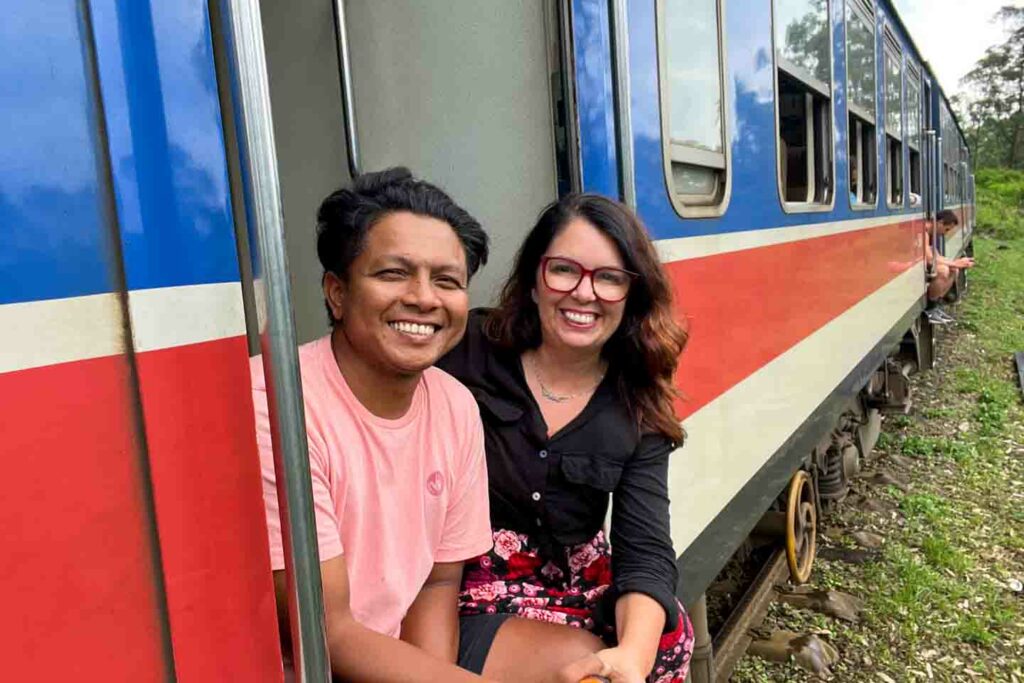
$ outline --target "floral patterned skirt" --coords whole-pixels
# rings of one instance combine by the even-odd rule
[[[494,546],[491,551],[466,563],[462,588],[459,598],[461,615],[466,616],[484,614],[506,614],[590,630],[610,645],[614,645],[615,633],[614,618],[604,619],[601,615],[606,612],[613,615],[615,610],[602,610],[601,599],[612,583],[610,546],[602,532],[586,543],[565,547],[554,557],[546,556],[538,545],[526,535],[503,529],[493,531]],[[694,644],[694,636],[691,622],[680,604],[677,627],[662,636],[654,668],[648,679],[651,683],[681,682],[685,680]]]

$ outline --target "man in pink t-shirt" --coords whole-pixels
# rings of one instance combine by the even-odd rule
[[[325,271],[323,285],[332,333],[299,349],[311,473],[331,666],[335,675],[350,680],[471,680],[477,677],[454,666],[458,645],[457,597],[463,561],[490,550],[491,540],[483,435],[476,402],[467,389],[432,364],[460,340],[467,324],[469,278],[487,258],[487,239],[478,223],[438,188],[415,179],[403,168],[358,177],[351,188],[332,193],[318,209],[318,254]],[[262,358],[252,358],[251,371],[272,563],[280,613],[285,612],[284,561]]]

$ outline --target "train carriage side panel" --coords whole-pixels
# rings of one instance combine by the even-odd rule
[[[89,22],[70,5],[18,2],[7,6],[0,33],[6,53],[0,71],[4,87],[0,115],[5,133],[0,144],[0,325],[5,334],[0,359],[0,410],[3,420],[4,495],[0,501],[0,547],[4,547],[4,627],[5,675],[12,680],[91,676],[115,680],[166,681],[174,670],[165,619],[166,608],[156,525],[147,480],[144,444],[136,420],[134,384],[126,344],[116,235],[111,230],[112,199]]]
[[[252,410],[242,297],[207,6],[196,1],[119,3],[97,0],[93,5],[123,255],[132,338],[166,589],[167,613],[177,675],[184,680],[281,680],[282,671]]]

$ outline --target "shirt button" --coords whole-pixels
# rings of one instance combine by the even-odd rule
[[[542,519],[538,518],[535,520],[536,526],[540,527],[544,525],[543,524]]]
[[[538,456],[543,459],[547,457],[549,453],[545,450],[540,450]]]
[[[542,495],[538,492],[533,492],[531,497],[533,501],[540,501]]]

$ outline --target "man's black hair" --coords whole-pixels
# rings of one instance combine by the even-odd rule
[[[330,194],[321,204],[317,213],[317,254],[324,271],[333,273],[343,281],[347,281],[351,264],[363,249],[368,232],[379,220],[392,213],[403,211],[440,220],[450,225],[461,243],[465,252],[468,274],[470,278],[488,259],[488,237],[477,220],[439,188],[425,181],[414,178],[406,167],[394,167],[377,172],[362,174],[353,181],[350,187],[340,189]],[[328,306],[328,315],[333,325],[335,321]]]
[[[936,215],[936,221],[939,223],[956,225],[959,224],[959,219],[953,211],[946,209],[939,211]]]

